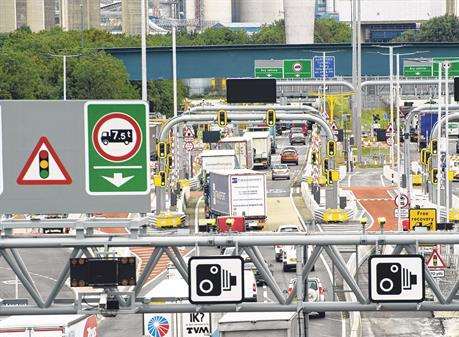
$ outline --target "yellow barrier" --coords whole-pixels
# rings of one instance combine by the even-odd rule
[[[182,179],[180,180],[179,181],[179,185],[181,189],[182,187],[182,189],[186,187],[189,187],[190,185],[190,181],[187,179]]]
[[[326,209],[323,215],[323,222],[329,223],[330,222],[345,222],[349,221],[349,214],[345,211],[341,209]]]
[[[421,186],[422,182],[422,175],[420,174],[413,174],[412,177],[412,185],[415,186]]]
[[[450,209],[449,214],[449,219],[450,221],[459,222],[459,209]]]
[[[156,219],[156,227],[161,228],[172,228],[181,227],[182,223],[181,216],[177,214],[168,212],[167,213],[163,213],[158,215]]]

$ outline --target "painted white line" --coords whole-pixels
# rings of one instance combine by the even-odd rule
[[[385,187],[386,186],[384,182],[384,178],[383,175],[380,175],[380,178],[382,186]]]

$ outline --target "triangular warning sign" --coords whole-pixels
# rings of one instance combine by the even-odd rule
[[[26,162],[17,179],[17,183],[21,185],[67,185],[72,183],[72,179],[68,173],[54,149],[46,137],[41,137]]]
[[[447,267],[445,262],[441,256],[438,252],[437,249],[433,249],[431,254],[426,264],[427,264],[427,267],[430,268],[434,269],[436,268],[440,269],[444,269]]]

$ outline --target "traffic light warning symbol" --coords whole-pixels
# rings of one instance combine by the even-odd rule
[[[49,141],[46,137],[41,137],[26,162],[17,179],[17,183],[20,185],[67,185],[72,183],[72,179]]]

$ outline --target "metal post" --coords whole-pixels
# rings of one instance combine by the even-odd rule
[[[177,95],[177,70],[176,49],[176,29],[175,22],[172,26],[172,62],[173,84],[173,101],[174,117],[178,116],[177,115],[178,108]]]
[[[357,158],[359,162],[362,160],[362,150],[361,127],[362,105],[362,87],[361,72],[362,60],[361,45],[362,41],[361,34],[361,0],[357,0],[357,15],[356,32],[357,36],[356,40],[357,48],[357,118],[356,122],[357,126],[355,135],[355,139],[357,147]]]
[[[449,127],[448,129],[449,121],[449,82],[448,84],[449,76],[449,71],[450,63],[445,61],[445,115],[446,119],[445,124],[446,151],[445,166],[446,164],[445,173],[445,192],[446,196],[445,200],[446,218],[446,222],[449,222],[449,208],[450,204],[449,195],[450,194],[449,175]],[[439,214],[439,209],[438,212]]]
[[[397,106],[396,115],[396,126],[397,130],[396,134],[397,140],[397,167],[398,177],[397,182],[398,192],[401,197],[401,193],[402,195],[401,186],[401,177],[402,173],[401,168],[401,152],[400,135],[400,131],[401,127],[400,120],[399,101],[400,97],[400,55],[398,52],[396,55],[396,102]],[[397,225],[398,231],[402,231],[401,218],[401,204],[402,203],[398,202],[398,208]],[[405,140],[404,146],[409,146],[409,138],[407,143]],[[406,163],[406,159],[405,159],[404,165],[410,165],[410,163]]]
[[[322,60],[323,64],[322,68],[323,74],[322,78],[323,82],[323,115],[326,116],[327,116],[326,107],[326,68],[326,52],[323,52],[322,55]],[[329,117],[331,117],[330,115]]]
[[[63,100],[67,100],[67,90],[66,85],[67,80],[66,77],[66,55],[63,55]]]
[[[438,131],[438,135],[439,145],[437,151],[441,148],[440,144],[440,140],[442,133],[442,127],[441,123],[442,115],[441,105],[442,83],[442,74],[443,62],[440,62],[438,66],[438,117],[437,121],[440,123]],[[437,157],[437,173],[438,171],[437,178],[436,198],[437,210],[437,221],[441,221],[440,208],[441,210],[441,193],[439,184],[440,182],[440,177],[441,161]],[[429,176],[431,172],[427,172]]]
[[[141,64],[142,70],[141,68],[142,82],[142,101],[147,102],[148,98],[147,85],[147,69],[146,46],[146,0],[141,0],[140,2],[141,8],[141,12],[140,10],[141,16]]]
[[[390,161],[391,169],[394,170],[394,136],[393,138],[394,132],[393,133],[394,127],[394,93],[393,72],[393,46],[389,46],[389,56],[390,58],[389,63],[389,67],[390,75],[389,73],[390,85],[390,89],[389,87],[390,95],[390,125],[392,125],[392,130],[390,136],[391,140],[390,153]]]

